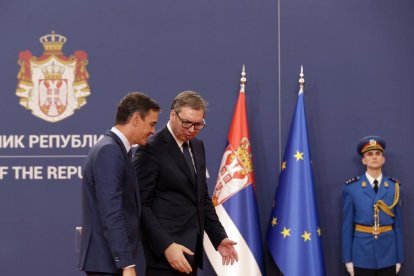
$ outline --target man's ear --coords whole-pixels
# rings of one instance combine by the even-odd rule
[[[136,127],[139,123],[141,119],[142,121],[140,114],[138,112],[134,112],[131,117],[131,119],[130,119],[133,126]]]
[[[365,164],[367,163],[365,158],[363,156],[361,160],[361,161],[363,165],[367,165]]]
[[[172,109],[171,109],[169,117],[170,121],[172,118],[172,116],[176,114],[174,110]]]

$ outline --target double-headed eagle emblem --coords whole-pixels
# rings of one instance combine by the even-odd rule
[[[18,63],[20,67],[17,77],[18,79],[16,94],[20,99],[20,104],[30,111],[31,109],[33,115],[49,122],[57,122],[66,118],[74,114],[74,111],[86,104],[86,97],[90,95],[90,89],[88,83],[89,75],[86,69],[88,61],[86,52],[80,50],[68,57],[63,54],[62,48],[68,39],[63,36],[54,32],[41,37],[39,41],[43,44],[44,52],[40,57],[33,56],[30,50],[20,51]]]

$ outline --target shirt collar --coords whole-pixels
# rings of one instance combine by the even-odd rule
[[[184,145],[184,141],[182,141],[176,137],[173,131],[172,130],[170,123],[170,121],[168,121],[167,126],[168,129],[171,134],[179,147],[181,150],[183,143]]]
[[[111,131],[117,135],[121,140],[125,148],[127,153],[130,151],[131,147],[131,146],[128,140],[124,134],[114,126],[114,127],[111,128]]]
[[[373,183],[375,179],[378,181],[378,186],[379,186],[382,180],[382,173],[376,178],[374,178],[371,176],[366,172],[366,177],[370,183],[372,187],[373,186],[375,185]]]

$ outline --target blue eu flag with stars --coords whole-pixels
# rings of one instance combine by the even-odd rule
[[[270,252],[273,258],[283,275],[288,276],[299,276],[308,275],[317,276],[326,274],[325,269],[322,244],[321,239],[322,231],[319,224],[310,153],[304,104],[304,96],[302,88],[299,93],[283,161],[281,165],[281,172],[279,178],[279,185],[277,189],[274,202],[267,235],[267,241]]]

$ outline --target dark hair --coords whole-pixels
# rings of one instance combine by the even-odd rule
[[[127,124],[133,113],[138,112],[143,120],[147,114],[150,110],[159,111],[160,107],[158,103],[153,99],[143,93],[139,92],[132,92],[128,94],[123,98],[122,98],[117,107],[117,112],[116,117],[115,124],[123,125]]]
[[[207,108],[208,102],[202,98],[203,97],[196,92],[194,91],[185,91],[178,94],[173,101],[171,105],[171,110],[175,110],[178,114],[180,112],[182,107],[189,107],[193,109],[199,110],[203,110],[205,114]]]

